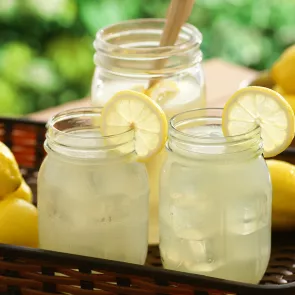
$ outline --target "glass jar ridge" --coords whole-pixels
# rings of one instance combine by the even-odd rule
[[[202,40],[202,35],[197,28],[189,24],[184,24],[182,28],[178,39],[175,45],[163,47],[159,46],[160,40],[165,23],[165,19],[140,19],[121,22],[107,27],[98,31],[94,43],[94,47],[96,51],[94,58],[95,65],[113,74],[128,76],[140,76],[144,78],[149,77],[154,78],[168,76],[195,66],[202,61],[202,54],[200,47]],[[156,63],[164,61],[164,67],[160,69],[156,67]]]
[[[66,111],[59,113],[51,118],[47,124],[46,140],[44,144],[46,150],[61,154],[64,156],[75,158],[90,159],[96,159],[105,158],[105,153],[108,152],[108,157],[121,157],[133,154],[134,152],[134,134],[133,130],[129,130],[123,133],[110,136],[103,136],[100,127],[101,114],[102,108],[98,107],[90,107],[86,108],[79,108]],[[124,148],[124,154],[118,153],[118,149]]]
[[[224,136],[222,132],[222,108],[205,108],[203,109],[195,109],[175,115],[170,121],[169,126],[169,138],[167,144],[167,149],[179,153],[187,153],[209,158],[214,155],[215,159],[227,156],[228,157],[235,156],[239,153],[255,156],[261,154],[263,150],[263,143],[261,137],[261,129],[259,125],[255,125],[252,129],[242,134],[234,136]],[[212,128],[209,134],[206,129],[206,128]]]

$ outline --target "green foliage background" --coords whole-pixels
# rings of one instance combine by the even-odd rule
[[[164,17],[169,0],[0,0],[0,115],[22,115],[83,97],[89,93],[91,78],[93,71],[93,49],[92,44],[96,31],[103,26],[123,20],[144,17]],[[189,21],[200,29],[204,36],[203,49],[205,59],[217,57],[259,70],[268,68],[286,47],[295,42],[295,0],[198,0]]]

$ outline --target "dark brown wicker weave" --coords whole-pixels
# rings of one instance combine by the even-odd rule
[[[157,246],[150,246],[146,266],[142,266],[60,253],[0,244],[0,294],[9,295],[41,295],[60,294],[83,295],[135,295],[139,294],[148,295],[242,295],[280,295],[295,294],[295,243],[295,233],[278,234],[274,232],[272,254],[267,272],[259,285],[252,285],[242,284],[195,275],[161,269],[161,262]],[[37,123],[24,120],[17,120],[5,118],[0,118],[0,139],[12,149],[26,179],[32,188],[34,193],[36,192],[36,178],[38,169],[45,155],[43,144],[45,136],[45,127],[43,123]],[[295,163],[294,151],[290,149],[282,154],[279,158]]]

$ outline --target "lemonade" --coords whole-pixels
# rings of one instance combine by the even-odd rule
[[[167,97],[152,97],[166,113],[167,119],[180,112],[191,109],[205,107],[205,91],[203,70],[201,66],[202,54],[200,47],[202,40],[202,35],[196,28],[188,24],[184,25],[175,46],[159,47],[159,43],[165,22],[163,19],[142,19],[123,22],[103,29],[98,32],[94,44],[96,51],[94,59],[96,69],[93,78],[91,96],[93,105],[103,107],[112,96],[122,90],[135,90],[141,92],[145,91],[151,95],[148,90],[149,82],[153,79],[160,79],[165,82],[170,82],[175,85],[175,92]],[[158,210],[159,172],[166,155],[165,148],[161,153],[145,162],[149,177],[150,187],[150,220],[149,243],[158,243]],[[158,61],[164,61],[163,68],[159,69],[155,66]]]
[[[258,283],[266,270],[270,255],[271,243],[271,226],[272,188],[270,176],[264,157],[274,157],[286,149],[293,140],[295,131],[295,119],[291,106],[278,92],[262,87],[252,86],[237,90],[227,101],[223,109],[213,109],[193,110],[178,114],[170,120],[168,141],[166,147],[169,152],[161,172],[160,191],[160,250],[164,268],[200,274],[230,280],[248,283]]]
[[[204,88],[201,88],[198,82],[191,76],[187,76],[186,78],[177,83],[179,91],[171,100],[161,102],[159,100],[159,104],[165,112],[168,120],[174,115],[180,112],[191,109],[205,107],[205,101]],[[149,242],[153,244],[158,242],[158,224],[159,180],[159,175],[162,164],[166,157],[166,152],[164,148],[161,153],[156,155],[145,163],[148,172],[150,187],[150,219]],[[122,90],[129,89],[139,89],[147,87],[147,81],[145,84],[141,83],[123,82],[117,81],[119,82],[114,82],[106,83],[102,89],[96,93],[95,99],[93,99],[93,104],[97,106],[104,106],[107,101],[115,94]]]
[[[272,193],[270,179],[267,167],[262,156],[262,146],[259,127],[241,136],[224,138],[221,128],[221,110],[197,110],[178,115],[172,120],[169,140],[167,146],[168,154],[161,177],[160,210],[160,248],[163,264],[165,268],[194,273],[220,278],[250,283],[258,283],[265,271],[269,260],[271,244],[271,197]]]
[[[38,176],[38,198],[40,247],[44,249],[127,262],[140,264],[144,264],[147,255],[148,239],[148,201],[149,191],[147,174],[144,165],[133,160],[133,135],[131,131],[117,136],[112,136],[113,140],[120,138],[116,145],[109,142],[108,138],[103,137],[98,123],[100,119],[100,109],[94,108],[75,110],[59,114],[49,122],[45,145],[48,155],[43,163]],[[125,154],[119,154],[116,148],[124,146]]]

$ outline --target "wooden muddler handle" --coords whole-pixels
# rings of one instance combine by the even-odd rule
[[[187,20],[191,13],[194,4],[194,0],[171,0],[168,10],[167,15],[165,26],[161,37],[160,44],[161,47],[174,45],[177,39],[182,26]],[[163,59],[156,62],[155,69],[162,69],[165,65],[166,61],[167,60]],[[150,80],[148,88],[149,88],[156,84],[160,80],[156,79],[152,79],[154,80]]]

